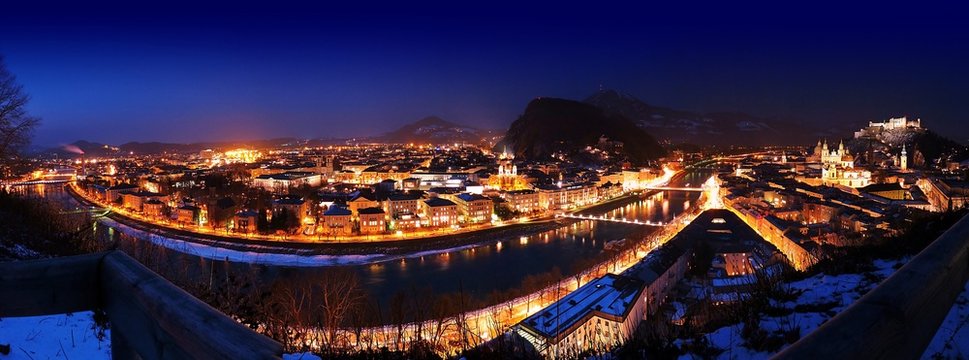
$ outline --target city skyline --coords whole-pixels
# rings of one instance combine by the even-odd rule
[[[283,5],[77,2],[67,5],[16,3],[0,13],[0,235],[0,357],[109,359],[146,358],[276,359],[752,359],[963,358],[969,344],[969,130],[963,119],[969,74],[969,33],[961,9],[893,4],[701,3],[355,4]]]
[[[742,111],[753,115],[832,125],[863,123],[903,115],[926,119],[935,130],[963,142],[969,135],[961,126],[960,90],[969,85],[969,72],[959,65],[969,59],[969,36],[955,15],[942,9],[842,8],[835,14],[826,9],[726,8],[718,15],[694,14],[677,7],[640,9],[627,6],[589,10],[570,7],[412,8],[387,8],[365,12],[348,8],[307,8],[298,15],[277,9],[200,7],[190,15],[176,8],[157,8],[141,15],[110,7],[39,9],[24,6],[3,16],[3,30],[16,35],[0,43],[0,53],[32,98],[28,109],[43,120],[33,141],[38,148],[85,140],[116,144],[132,141],[193,142],[281,137],[334,138],[378,135],[432,114],[452,122],[488,129],[506,129],[532,98],[545,96],[582,100],[602,87],[628,92],[650,104],[694,111]],[[894,25],[892,19],[904,19],[903,25]]]

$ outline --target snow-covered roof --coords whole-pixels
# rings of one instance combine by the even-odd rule
[[[521,324],[546,338],[555,338],[569,334],[588,319],[594,316],[615,320],[622,321],[631,309],[644,287],[642,281],[629,277],[612,274],[607,274],[588,283],[537,313],[525,319]]]

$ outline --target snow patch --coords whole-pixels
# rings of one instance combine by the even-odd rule
[[[969,283],[959,296],[928,346],[922,356],[923,359],[964,359],[969,357],[969,316]]]
[[[308,352],[302,353],[283,354],[282,359],[285,360],[322,360],[322,358],[312,353]]]
[[[10,353],[6,355],[0,355],[0,359],[7,360],[66,359],[110,359],[110,330],[106,330],[103,340],[98,340],[96,324],[93,319],[93,312],[86,311],[69,314],[65,314],[25,317],[9,317],[0,319],[0,345],[10,344]]]

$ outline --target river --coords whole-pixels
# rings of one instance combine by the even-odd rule
[[[477,247],[424,256],[371,264],[350,266],[369,295],[384,304],[397,292],[407,292],[417,288],[437,294],[461,291],[476,299],[483,299],[493,292],[502,292],[519,286],[525,277],[549,272],[556,268],[565,275],[583,270],[581,266],[603,253],[606,242],[640,235],[655,229],[640,225],[588,220],[583,220],[559,229],[497,240]],[[185,267],[184,272],[188,274],[208,274],[208,269],[226,269],[233,272],[255,272],[269,284],[272,280],[306,277],[312,278],[326,271],[327,267],[296,267],[239,263],[223,264],[183,253],[169,252],[171,266]],[[625,204],[606,212],[607,216],[657,222],[668,221],[696,202],[699,192],[663,191],[646,198]],[[70,209],[80,206],[63,190],[62,185],[37,185],[16,190],[31,196],[43,196],[62,203]],[[669,186],[677,187],[688,186],[697,187],[712,173],[702,170],[694,170],[674,179]],[[103,229],[109,237],[120,236],[122,241],[139,241],[117,229]]]

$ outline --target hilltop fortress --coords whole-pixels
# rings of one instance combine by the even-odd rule
[[[904,116],[903,117],[891,118],[889,120],[882,122],[875,122],[869,121],[868,126],[859,130],[854,133],[854,138],[874,137],[888,130],[899,130],[904,129],[921,130],[922,128],[920,119],[910,120]]]

